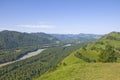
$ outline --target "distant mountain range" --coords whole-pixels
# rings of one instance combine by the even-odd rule
[[[89,42],[94,41],[100,38],[101,36],[102,38],[102,35],[92,34],[86,34],[80,33],[82,34],[51,34],[51,36],[53,36],[62,41],[69,42],[67,43],[71,42],[69,43],[74,43],[77,42],[75,43],[85,42]]]

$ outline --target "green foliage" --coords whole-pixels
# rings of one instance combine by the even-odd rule
[[[105,49],[106,50],[103,50],[99,56],[99,61],[102,62],[116,62],[117,60],[117,58],[114,50],[111,46],[107,45]]]
[[[78,52],[77,51],[74,55],[79,58],[86,62],[90,63],[91,62],[96,62],[96,60],[92,60],[90,59]]]
[[[87,51],[92,51],[90,50],[97,52],[96,54],[100,55],[99,56],[99,57],[98,61],[105,62],[117,62],[115,61],[120,62],[116,59],[120,58],[119,54],[120,56],[120,33],[118,32],[112,32],[110,33],[105,35],[101,38],[95,42],[88,44],[86,48]],[[86,52],[85,50],[82,52]],[[91,54],[91,52],[87,52],[89,53]],[[112,48],[110,48],[111,45]],[[106,46],[109,45],[108,47]],[[80,53],[82,53],[81,51]],[[107,60],[108,59],[110,60]]]

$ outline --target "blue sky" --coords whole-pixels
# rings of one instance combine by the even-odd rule
[[[100,34],[104,34],[108,33],[112,31],[119,31],[120,33],[120,0],[0,0],[0,31],[3,30],[13,30],[23,32],[37,32],[56,33],[74,34],[83,33],[89,33]]]

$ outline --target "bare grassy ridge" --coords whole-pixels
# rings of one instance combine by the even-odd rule
[[[120,64],[116,63],[89,63],[85,64],[76,64],[64,67],[59,69],[54,72],[48,73],[44,75],[38,79],[36,80],[120,80]]]

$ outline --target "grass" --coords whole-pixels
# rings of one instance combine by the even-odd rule
[[[120,64],[118,63],[86,63],[82,64],[78,63],[76,64],[75,64],[63,67],[60,68],[55,71],[48,73],[44,74],[44,75],[37,79],[35,80],[120,80]]]
[[[55,71],[47,72],[40,77],[34,80],[120,80],[120,64],[118,63],[87,63],[80,59],[74,56],[75,52],[73,53],[64,59],[61,63],[61,65],[59,65]],[[63,65],[63,63],[66,63],[66,65]]]
[[[61,64],[66,63],[66,65],[70,65],[78,63],[87,63],[82,60],[74,56],[74,54],[77,52],[74,52],[67,57],[60,63],[63,63]],[[63,65],[59,65],[60,68],[62,66],[63,68]]]

